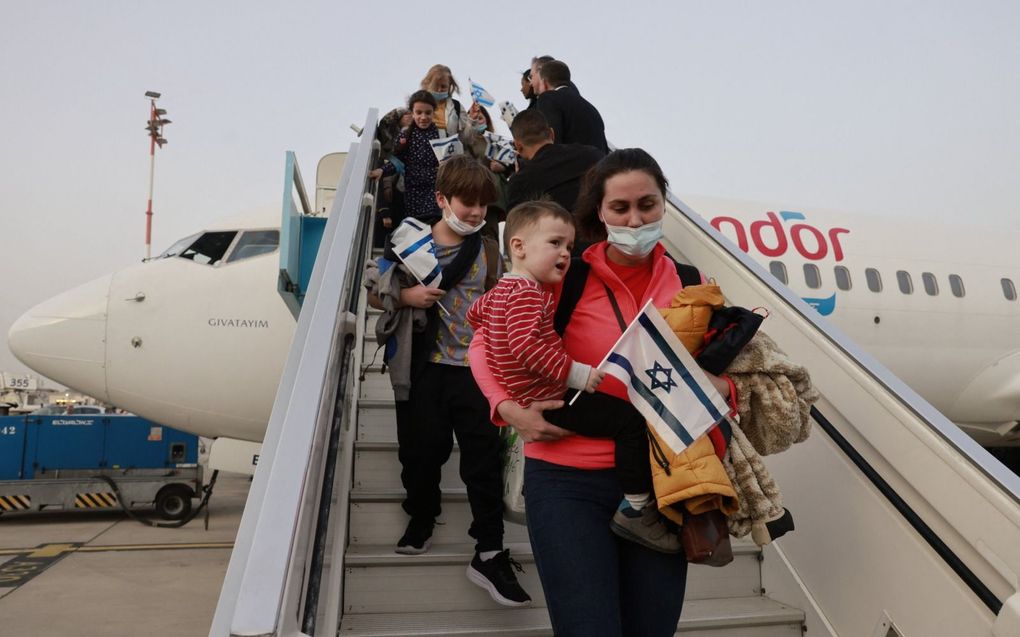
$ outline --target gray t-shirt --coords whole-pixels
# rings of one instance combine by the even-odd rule
[[[430,362],[460,366],[468,366],[468,348],[474,333],[466,318],[469,307],[485,292],[486,258],[484,244],[479,250],[477,257],[462,280],[439,301],[451,313],[448,315],[439,309],[440,324],[435,347],[430,356]],[[462,245],[448,246],[436,244],[436,257],[441,267],[445,268],[457,254]]]

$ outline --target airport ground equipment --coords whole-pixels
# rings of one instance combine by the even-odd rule
[[[202,471],[198,461],[198,437],[135,416],[101,415],[11,416],[0,418],[0,514],[30,511],[109,509],[154,509],[159,516],[169,520],[178,520],[187,516],[202,486]]]
[[[672,255],[717,279],[732,305],[769,308],[771,315],[763,326],[792,359],[807,366],[823,396],[814,409],[815,430],[806,442],[765,460],[796,519],[797,530],[763,549],[737,543],[735,561],[725,568],[692,567],[679,634],[689,637],[793,636],[802,634],[850,637],[1002,637],[1020,635],[1020,480],[672,194],[667,203],[663,240]],[[363,133],[347,155],[304,299],[210,633],[213,637],[242,636],[552,635],[525,529],[508,524],[506,541],[526,570],[521,582],[536,600],[532,608],[504,610],[466,580],[464,569],[471,556],[466,496],[456,476],[456,451],[443,473],[443,516],[428,554],[401,556],[392,550],[404,527],[392,397],[386,377],[371,367],[362,382],[358,368],[372,360],[374,334],[359,279],[370,243],[375,183],[366,177],[378,153],[373,140],[378,112],[370,110]],[[302,185],[286,181],[284,212],[297,208],[293,194]]]

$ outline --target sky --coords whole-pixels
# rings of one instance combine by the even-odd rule
[[[163,93],[158,105],[168,111],[167,145],[156,153],[153,254],[212,221],[243,209],[281,202],[285,151],[295,151],[307,181],[321,155],[348,148],[371,106],[386,111],[404,101],[433,63],[449,64],[462,86],[471,76],[497,97],[524,105],[518,91],[520,75],[534,55],[549,54],[568,63],[581,93],[601,111],[611,144],[644,147],[661,162],[674,191],[869,213],[926,224],[956,224],[969,229],[1013,227],[1020,195],[1020,2],[895,1],[641,2],[427,4],[398,2],[164,2],[108,0],[103,3],[0,0],[0,236],[6,284],[0,306],[0,336],[25,310],[65,290],[136,262],[144,256],[145,209],[148,187],[147,89]],[[0,371],[27,372],[5,346],[0,346]]]

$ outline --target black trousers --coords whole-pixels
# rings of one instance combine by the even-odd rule
[[[615,442],[615,461],[616,469],[624,494],[652,493],[649,446],[645,419],[629,402],[600,392],[589,394],[583,392],[574,405],[544,412],[546,421],[585,436],[613,438]],[[575,390],[569,390],[563,399],[569,402]]]
[[[501,441],[498,428],[490,422],[488,403],[478,388],[468,367],[429,363],[425,372],[413,380],[409,400],[396,402],[399,459],[402,466],[401,479],[406,492],[403,508],[414,519],[430,521],[441,514],[441,469],[450,456],[455,434],[460,448],[460,475],[466,487],[473,520],[469,530],[470,536],[476,540],[476,552],[502,550],[503,544]]]

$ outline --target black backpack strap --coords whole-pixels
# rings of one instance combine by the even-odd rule
[[[498,283],[499,277],[499,263],[500,255],[498,245],[496,241],[490,237],[486,236],[482,236],[482,247],[485,253],[486,263],[486,271],[484,283],[484,289],[487,291],[493,288]]]
[[[695,266],[684,264],[674,260],[677,273],[683,286],[698,285],[702,283],[702,277],[700,272]]]
[[[558,303],[554,317],[554,328],[558,335],[562,336],[573,312],[583,293],[591,266],[579,257],[571,258],[571,264],[564,278]]]

